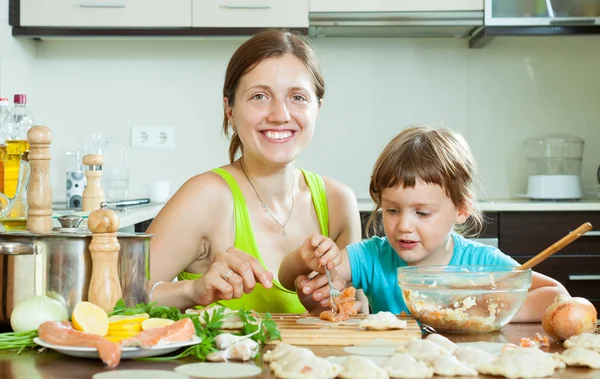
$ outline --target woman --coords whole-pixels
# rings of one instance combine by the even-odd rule
[[[305,275],[295,280],[299,296],[285,288],[271,272],[277,273],[280,263],[288,253],[300,247],[308,237],[317,232],[331,237],[341,248],[360,239],[361,227],[355,196],[349,188],[335,181],[295,168],[295,159],[311,140],[324,94],[324,83],[315,53],[301,37],[281,30],[268,30],[254,36],[239,47],[232,57],[227,68],[223,91],[224,111],[223,131],[227,136],[231,131],[230,164],[198,175],[188,180],[164,207],[147,230],[156,236],[151,241],[151,279],[156,282],[151,291],[152,299],[162,304],[183,308],[195,305],[207,305],[216,301],[233,309],[243,307],[263,312],[303,313],[306,309],[313,311],[328,304],[329,288],[322,273],[309,280]],[[344,288],[345,282],[336,279],[336,287]],[[168,282],[178,275],[180,282]]]

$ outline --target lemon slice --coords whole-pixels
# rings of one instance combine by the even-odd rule
[[[109,330],[107,335],[105,336],[108,337],[124,337],[129,338],[127,337],[132,337],[138,334],[141,331],[119,331]]]
[[[142,313],[140,314],[129,315],[125,316],[121,315],[117,315],[109,317],[109,323],[112,325],[125,324],[129,324],[140,323],[145,320],[149,318],[149,315],[146,313]]]
[[[176,322],[170,319],[156,318],[147,318],[149,319],[143,321],[141,325],[142,326],[142,330],[146,330],[154,328],[162,327],[170,325]]]
[[[75,307],[72,314],[72,322],[74,329],[88,333],[95,334],[102,336],[106,335],[108,331],[108,315],[102,308],[90,302],[78,302]]]
[[[130,338],[129,336],[113,336],[107,335],[103,337],[112,342],[118,343],[119,342],[122,340],[124,340]]]
[[[138,332],[142,330],[141,321],[140,323],[124,324],[119,324],[121,323],[114,324],[109,322],[108,331],[110,335],[111,330],[112,331],[121,331]]]

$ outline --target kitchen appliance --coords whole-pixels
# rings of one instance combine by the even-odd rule
[[[576,200],[582,198],[582,191],[580,181],[580,175],[583,155],[584,141],[580,138],[574,136],[554,134],[525,140],[525,144],[529,174],[527,192],[527,197],[536,200]]]
[[[80,151],[76,150],[76,151],[67,152],[68,160],[68,170],[66,173],[66,203],[68,208],[82,208],[82,197],[87,181],[83,168],[80,155]]]

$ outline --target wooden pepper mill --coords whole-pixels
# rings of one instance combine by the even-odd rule
[[[103,201],[99,209],[92,212],[88,218],[88,227],[92,234],[92,239],[89,245],[89,249],[92,260],[92,273],[88,293],[88,300],[104,309],[107,312],[111,312],[119,299],[122,298],[122,290],[119,277],[118,268],[118,262],[120,247],[116,234],[120,224],[118,216],[114,211],[107,209],[107,204]]]
[[[35,232],[50,232],[52,229],[52,190],[49,172],[51,156],[49,148],[52,138],[51,130],[45,126],[37,125],[30,128],[27,133],[27,137],[30,148],[28,155],[30,167],[30,174],[29,183],[27,189],[27,203],[28,207],[26,225],[27,230]]]
[[[104,163],[103,155],[93,154],[86,155],[82,158],[82,162],[85,166],[85,172],[87,183],[82,195],[82,211],[93,211],[100,208],[100,203],[105,202],[105,194],[101,185],[102,171],[102,166]]]

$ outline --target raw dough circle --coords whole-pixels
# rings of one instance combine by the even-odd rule
[[[201,363],[197,363],[181,365],[175,368],[176,372],[195,378],[245,378],[259,375],[263,370],[255,365],[236,363],[211,363],[203,362]]]
[[[132,370],[119,370],[107,371],[95,374],[92,377],[92,379],[138,379],[142,378],[147,379],[188,379],[188,377],[183,374],[172,371],[162,370],[138,369],[134,369]]]

